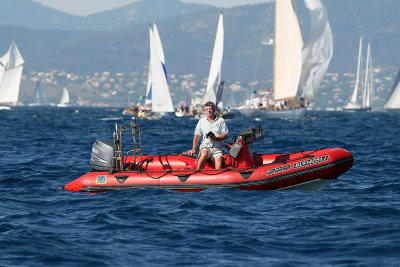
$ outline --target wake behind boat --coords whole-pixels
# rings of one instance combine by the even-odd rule
[[[90,192],[95,193],[115,190],[145,188],[158,188],[171,189],[183,192],[196,192],[211,188],[234,188],[244,190],[271,190],[294,189],[310,191],[321,190],[352,167],[354,161],[351,153],[341,148],[319,149],[312,151],[281,154],[267,154],[263,155],[251,153],[249,145],[263,139],[263,129],[259,126],[242,130],[239,136],[231,141],[229,153],[224,155],[224,165],[222,169],[214,169],[213,162],[207,162],[204,169],[196,170],[196,156],[190,156],[185,153],[177,155],[143,155],[140,136],[141,126],[132,122],[127,126],[118,128],[115,123],[114,140],[97,140],[93,145],[90,163],[92,171],[63,186],[69,191]],[[122,147],[122,131],[131,131],[133,141],[133,148],[124,154]]]

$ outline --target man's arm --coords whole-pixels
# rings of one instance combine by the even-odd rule
[[[193,139],[193,143],[192,150],[189,150],[187,153],[190,155],[194,155],[192,154],[196,153],[197,147],[200,140],[200,136],[195,134]]]
[[[217,136],[211,137],[210,136],[210,140],[215,141],[222,141],[224,140],[229,136],[225,134],[221,134],[220,136],[216,137]]]
[[[221,117],[222,122],[221,127],[220,125],[222,134],[221,135],[217,137],[216,136],[214,137],[209,138],[213,141],[222,141],[226,139],[227,139],[228,135],[228,129],[226,124],[224,120]]]

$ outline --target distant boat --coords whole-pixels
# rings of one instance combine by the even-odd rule
[[[174,112],[172,101],[169,89],[163,49],[157,26],[155,20],[152,26],[151,24],[149,29],[150,45],[150,58],[148,82],[148,88],[146,94],[146,100],[151,100],[151,109],[145,108],[138,112],[138,118],[158,118],[169,112]]]
[[[290,0],[277,0],[275,3],[275,38],[267,44],[274,45],[273,89],[264,91],[258,95],[254,95],[247,99],[244,105],[237,109],[244,115],[251,116],[273,118],[288,118],[292,119],[303,117],[306,113],[305,105],[309,105],[315,101],[315,96],[322,78],[325,74],[333,53],[333,45],[331,29],[328,21],[326,9],[319,0],[305,0],[306,6],[309,10],[311,18],[311,27],[309,37],[304,47],[299,23],[294,6],[294,1]]]
[[[165,57],[161,40],[156,22],[154,21],[151,29],[151,26],[150,29],[150,41],[151,43],[153,39],[156,48],[157,54],[161,63],[167,80],[166,64]],[[152,103],[152,80],[151,71],[152,73],[151,64],[151,56],[150,54],[148,73],[148,78],[146,92],[145,101],[145,105],[151,105]]]
[[[370,43],[368,43],[367,50],[367,56],[365,62],[365,69],[363,63],[362,46],[363,48],[363,40],[364,39],[360,38],[359,45],[358,62],[357,66],[356,81],[350,101],[343,109],[345,111],[369,111],[372,109],[374,89],[373,80],[372,63]]]
[[[203,107],[205,103],[211,101],[217,105],[218,116],[226,118],[233,118],[235,114],[225,111],[224,112],[224,107],[221,101],[224,87],[224,81],[221,81],[222,62],[223,58],[224,46],[224,36],[223,13],[221,9],[219,16],[215,40],[213,49],[213,53],[211,59],[211,63],[208,77],[207,82],[206,90],[201,98],[192,98],[192,101],[190,109],[189,115],[198,117],[205,116],[205,114],[203,111]],[[175,112],[177,117],[183,116],[182,112]]]
[[[206,102],[210,101],[216,104],[218,114],[217,115],[226,119],[234,118],[234,113],[228,112],[223,105],[222,98],[225,83],[221,80],[222,70],[222,64],[224,49],[224,33],[223,14],[222,9],[220,12],[216,35],[211,62],[209,74],[207,82],[206,90],[202,98],[200,110],[203,110],[203,107]],[[205,112],[201,112],[203,113],[197,115],[197,117],[205,116]]]
[[[45,94],[44,90],[41,84],[41,80],[37,80],[36,85],[34,91],[33,98],[32,102],[27,105],[32,106],[48,106],[52,104],[48,103],[47,98]]]
[[[4,105],[0,107],[0,109],[10,109],[10,106],[17,105],[18,101],[19,94],[20,88],[20,84],[22,76],[24,61],[17,46],[13,40],[8,51],[8,52],[0,58],[0,105]]]
[[[57,105],[57,107],[65,107],[69,106],[70,100],[69,93],[67,89],[65,88],[63,88],[62,96],[61,97],[60,101]]]
[[[386,110],[393,110],[400,111],[400,69],[397,75],[388,98],[384,106],[382,107]]]
[[[222,64],[224,45],[224,35],[223,18],[223,14],[221,10],[219,18],[216,35],[211,62],[209,74],[207,84],[206,90],[202,98],[202,105],[209,101],[216,103],[216,90],[220,84],[221,80],[221,74]]]
[[[207,86],[202,96],[200,92],[196,92],[196,96],[192,96],[192,99],[190,107],[190,111],[185,113],[181,109],[174,114],[179,117],[185,116],[205,116],[203,109],[204,104],[209,101],[215,103],[217,102],[216,91],[220,85],[221,81],[221,72],[223,55],[224,45],[224,37],[223,14],[221,9],[219,17],[213,51],[209,73],[207,81]]]

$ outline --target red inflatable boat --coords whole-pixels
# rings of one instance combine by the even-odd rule
[[[352,167],[354,161],[351,153],[341,148],[319,149],[319,150],[286,154],[271,154],[263,155],[250,153],[249,145],[263,138],[263,133],[261,127],[255,127],[243,130],[235,142],[231,142],[229,153],[224,155],[225,160],[223,169],[215,170],[212,162],[208,162],[203,170],[196,170],[196,158],[183,153],[178,155],[142,155],[140,141],[140,126],[132,123],[128,126],[118,129],[117,124],[114,134],[114,140],[96,140],[92,148],[91,163],[91,171],[63,187],[68,190],[94,193],[112,190],[147,188],[160,188],[171,189],[184,192],[195,192],[210,188],[235,188],[245,190],[270,190],[295,189],[311,191],[320,190],[327,186],[335,179]],[[121,131],[132,128],[134,147],[124,155],[121,142]],[[136,142],[136,136],[139,136],[139,142]]]

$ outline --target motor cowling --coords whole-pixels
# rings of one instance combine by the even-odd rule
[[[251,144],[258,141],[262,140],[264,138],[263,129],[261,126],[256,126],[254,127],[253,127],[241,130],[240,135],[242,137],[244,145],[245,144]]]
[[[102,139],[98,139],[93,143],[90,161],[91,172],[99,172],[110,171],[111,167],[110,168],[112,160],[113,162],[114,152],[114,143],[112,140]],[[115,164],[112,165],[115,166]]]

